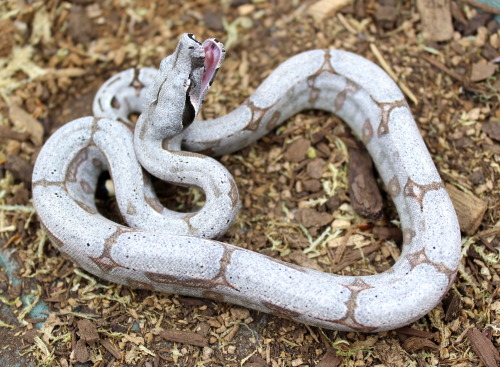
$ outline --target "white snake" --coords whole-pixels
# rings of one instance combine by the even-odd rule
[[[99,91],[94,104],[95,115],[114,118],[85,117],[68,123],[51,136],[39,154],[33,176],[33,200],[41,222],[56,246],[82,268],[107,280],[131,286],[228,302],[325,328],[371,332],[397,328],[417,320],[436,306],[452,284],[460,261],[461,237],[454,209],[400,90],[385,72],[369,61],[352,53],[338,50],[313,50],[296,55],[278,67],[240,107],[223,117],[209,121],[192,121],[224,56],[224,48],[212,38],[201,44],[191,35],[183,35],[174,53],[162,61],[160,69],[127,70],[110,79]],[[319,109],[329,111],[343,118],[366,145],[400,216],[404,238],[401,256],[391,269],[381,274],[366,276],[339,276],[303,268],[228,244],[209,239],[222,235],[231,224],[240,205],[237,188],[230,174],[213,159],[199,154],[180,151],[180,142],[186,150],[219,155],[237,150],[255,141],[292,115],[304,109]],[[183,214],[170,211],[160,205],[141,166],[154,175],[177,184],[200,187],[206,194],[206,204],[199,212]],[[115,184],[117,202],[128,227],[112,222],[98,213],[94,201],[97,177],[103,169],[109,169]],[[134,132],[127,119],[132,110],[143,110]]]

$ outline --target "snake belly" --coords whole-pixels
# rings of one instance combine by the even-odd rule
[[[313,50],[296,55],[277,68],[242,105],[227,115],[210,121],[196,121],[186,129],[183,138],[184,149],[219,155],[236,151],[254,142],[291,116],[304,109],[319,109],[331,112],[342,118],[365,144],[398,211],[404,238],[401,255],[393,267],[384,273],[367,276],[342,276],[320,272],[291,264],[222,242],[186,235],[166,233],[155,228],[133,228],[117,224],[98,214],[93,203],[94,178],[84,190],[75,173],[78,151],[94,156],[79,169],[95,172],[87,176],[96,177],[95,168],[105,161],[92,143],[110,119],[87,118],[84,137],[72,132],[47,142],[39,156],[35,169],[33,184],[34,202],[41,221],[56,246],[84,269],[104,279],[131,286],[163,292],[210,298],[239,305],[323,328],[350,331],[373,332],[398,328],[419,319],[436,306],[453,283],[460,260],[461,238],[456,214],[437,171],[427,150],[401,91],[385,72],[369,61],[349,52],[337,50]],[[103,101],[114,99],[106,83],[95,98],[105,117],[125,121],[128,111],[119,115]],[[127,70],[128,74],[115,76],[123,88],[130,87],[140,73]],[[76,193],[69,195],[67,185],[70,181],[74,183]],[[152,82],[146,75],[140,82],[146,86]],[[54,174],[48,167],[57,167]],[[79,203],[73,199],[80,195]]]

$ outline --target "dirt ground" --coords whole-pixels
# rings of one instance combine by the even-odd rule
[[[445,40],[446,18],[430,20],[424,8],[420,14],[414,1],[356,0],[336,11],[331,7],[340,1],[257,0],[191,1],[109,0],[98,2],[84,0],[62,1],[0,0],[0,363],[6,366],[319,366],[500,366],[500,255],[500,119],[499,26],[491,13],[472,6],[470,1],[451,1],[451,33]],[[241,104],[280,63],[304,50],[332,48],[349,50],[370,59],[392,73],[405,94],[429,150],[460,215],[463,240],[463,258],[456,281],[442,303],[422,319],[402,329],[372,334],[325,330],[215,301],[155,293],[107,283],[75,267],[53,248],[42,231],[31,202],[31,170],[43,142],[62,125],[78,117],[91,115],[93,95],[107,78],[130,67],[155,66],[173,50],[181,33],[194,33],[199,40],[214,36],[226,44],[227,57],[205,102],[201,117],[208,119],[225,114]],[[384,192],[383,218],[375,221],[359,216],[352,208],[348,186],[353,137],[345,124],[333,115],[311,110],[297,115],[258,142],[234,154],[221,157],[221,161],[235,176],[244,206],[236,222],[222,240],[296,264],[342,275],[367,275],[388,270],[399,256],[401,240],[394,208]],[[158,184],[159,193],[167,206],[184,210],[197,207],[203,199],[195,189],[178,189]],[[116,203],[106,195],[97,199],[101,211],[113,217]]]

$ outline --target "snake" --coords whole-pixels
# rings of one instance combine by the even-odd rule
[[[183,34],[172,54],[161,61],[160,68],[129,69],[115,75],[102,85],[94,99],[94,115],[73,120],[59,128],[44,144],[35,163],[33,178],[33,202],[42,226],[57,249],[83,269],[103,279],[136,288],[226,302],[318,327],[343,331],[374,332],[399,328],[420,319],[435,308],[453,284],[461,258],[461,235],[455,211],[402,92],[388,74],[371,61],[348,51],[329,49],[305,51],[290,58],[273,71],[241,105],[226,115],[210,120],[195,119],[225,55],[223,44],[213,38],[200,43],[192,34]],[[401,254],[390,269],[379,274],[346,276],[313,270],[217,240],[232,224],[240,207],[238,188],[230,173],[214,157],[231,153],[251,144],[300,111],[311,109],[325,110],[342,118],[365,145],[374,162],[385,189],[396,207],[403,236]],[[205,204],[200,210],[186,213],[165,209],[152,188],[150,175],[177,185],[200,188],[205,194]],[[99,174],[108,169],[116,188],[116,200],[125,225],[114,222],[99,213],[95,203],[95,191]],[[135,126],[130,117],[132,112],[141,113]]]

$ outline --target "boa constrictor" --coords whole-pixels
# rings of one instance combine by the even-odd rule
[[[452,284],[459,264],[461,239],[456,214],[400,90],[385,72],[369,61],[352,53],[338,50],[313,50],[296,55],[278,67],[240,107],[227,115],[210,121],[192,121],[224,56],[224,49],[218,41],[210,39],[201,44],[191,35],[183,35],[174,53],[162,61],[158,72],[153,69],[127,70],[110,79],[99,91],[94,104],[95,117],[81,118],[63,126],[45,144],[36,162],[33,178],[33,199],[41,222],[55,245],[78,265],[99,277],[129,286],[229,302],[323,328],[371,332],[397,328],[417,320],[435,307]],[[229,173],[213,159],[196,152],[218,155],[235,151],[255,141],[292,115],[304,109],[319,109],[329,111],[343,118],[366,145],[400,216],[404,238],[401,256],[389,271],[371,276],[342,276],[314,271],[208,238],[220,236],[231,224],[239,206],[238,190]],[[141,166],[154,175],[176,184],[200,187],[206,194],[206,205],[197,213],[174,213],[161,206]],[[97,177],[103,169],[109,169],[116,185],[116,198],[127,227],[110,221],[98,213],[94,201]],[[132,110],[142,111],[134,131],[127,116]]]

